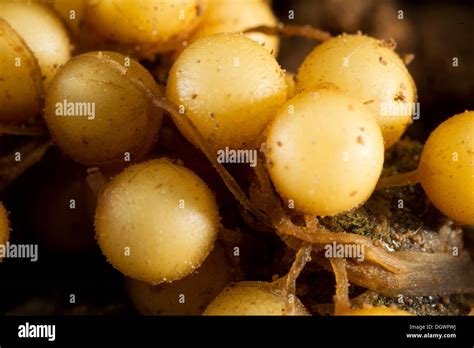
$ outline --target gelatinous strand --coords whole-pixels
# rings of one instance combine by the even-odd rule
[[[192,135],[198,147],[205,155],[212,164],[226,185],[229,190],[239,202],[246,209],[268,226],[271,225],[270,221],[264,213],[248,199],[246,195],[232,176],[225,168],[222,164],[218,162],[215,153],[215,151],[206,140],[198,129],[193,123],[186,113],[180,113],[179,108],[169,100],[165,98],[156,98],[155,100],[156,104],[174,116],[175,122],[179,123],[181,129],[186,129],[187,133]]]
[[[327,230],[322,226],[315,228],[302,227],[294,225],[288,217],[281,217],[276,227],[279,232],[285,234],[290,235],[304,241],[319,244],[330,244],[334,242],[338,244],[358,244],[364,247],[365,259],[373,262],[394,273],[403,273],[408,269],[406,263],[400,261],[396,256],[391,253],[387,252],[382,248],[374,245],[374,241],[366,237],[352,233],[336,232],[331,232]]]
[[[393,252],[393,257],[407,267],[402,273],[393,273],[373,263],[367,262],[354,262],[348,259],[346,266],[349,282],[384,295],[394,297],[400,294],[408,296],[428,296],[468,293],[474,291],[474,268],[468,254],[463,253],[457,256],[447,253],[440,252],[429,254],[422,252]],[[328,260],[323,255],[314,257],[314,261],[329,270],[333,269]]]
[[[411,296],[434,295],[441,295],[455,293],[465,293],[472,292],[474,287],[474,268],[469,257],[465,252],[455,257],[449,253],[438,252],[433,254],[428,254],[424,252],[406,251],[400,251],[389,253],[391,260],[400,266],[401,271],[395,272],[382,266],[379,260],[367,262],[367,251],[369,247],[365,246],[366,262],[356,262],[348,259],[346,265],[347,272],[350,282],[388,296],[394,296],[401,294]],[[322,265],[329,270],[333,270],[326,257],[319,256],[314,258],[315,262]],[[323,250],[315,246],[314,252]],[[336,235],[333,239],[341,243]],[[413,284],[418,284],[414,288]]]
[[[346,260],[344,259],[331,258],[330,261],[336,280],[336,293],[334,296],[334,301],[335,307],[334,314],[337,315],[350,308],[349,291],[349,283],[346,270]]]
[[[305,266],[310,260],[311,253],[312,249],[312,245],[308,243],[303,243],[301,247],[296,254],[295,259],[288,273],[282,280],[284,280],[283,285],[283,290],[284,296],[287,300],[285,306],[284,315],[295,315],[297,310],[296,304],[294,300],[296,297],[296,280],[303,270]]]
[[[364,246],[365,255],[365,259],[380,265],[391,272],[398,273],[402,273],[407,271],[407,265],[392,254],[387,252],[383,248],[374,245],[374,241],[366,237],[352,233],[340,232],[331,232],[317,222],[317,218],[313,216],[305,216],[306,226],[298,226],[294,224],[284,210],[282,205],[279,199],[271,188],[267,173],[262,169],[257,166],[256,171],[259,184],[252,184],[250,190],[252,201],[257,205],[269,216],[276,231],[285,242],[290,242],[292,246],[297,244],[293,238],[315,244],[329,244],[335,242],[339,244],[359,244]]]
[[[328,40],[332,38],[331,34],[325,31],[313,27],[309,25],[299,26],[301,25],[292,25],[284,24],[280,23],[279,25],[274,27],[266,26],[259,26],[245,30],[244,33],[260,32],[269,35],[280,35],[282,34],[286,36],[298,36],[305,37],[309,39],[313,39],[319,41],[324,41]]]
[[[474,268],[467,255],[462,257],[442,253],[428,254],[421,252],[413,252],[412,254],[408,254],[409,258],[402,258],[408,261],[413,265],[405,274],[396,274],[388,273],[369,265],[358,265],[358,268],[350,264],[349,278],[352,282],[358,285],[364,284],[363,286],[383,294],[390,296],[395,296],[401,293],[410,296],[433,295],[444,295],[456,293],[468,293],[474,291]],[[403,255],[397,254],[397,258]],[[412,284],[417,284],[416,288]]]
[[[396,187],[408,185],[413,185],[419,183],[419,174],[417,169],[413,171],[401,174],[385,177],[380,178],[377,184],[377,189]]]

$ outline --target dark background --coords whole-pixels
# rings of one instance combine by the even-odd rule
[[[14,231],[11,241],[17,243],[39,243],[40,254],[38,262],[32,264],[23,260],[6,259],[0,265],[0,313],[33,314],[99,314],[134,313],[122,288],[123,276],[107,264],[99,249],[93,242],[92,216],[81,210],[61,217],[68,220],[69,225],[61,237],[64,243],[76,243],[78,238],[86,247],[91,240],[93,245],[85,251],[65,252],[51,243],[51,239],[57,238],[49,227],[62,212],[58,209],[48,210],[51,205],[49,198],[59,197],[55,192],[55,188],[63,188],[87,200],[89,194],[73,183],[78,179],[84,180],[85,167],[72,163],[55,149],[48,152],[44,161],[29,170],[3,193],[2,198],[11,213],[10,217]],[[451,1],[333,0],[318,1],[304,0],[284,1],[274,0],[273,5],[276,15],[281,21],[293,24],[310,24],[337,35],[342,32],[353,33],[360,29],[363,33],[384,39],[394,38],[398,44],[397,50],[400,54],[415,53],[415,59],[408,67],[416,83],[421,107],[421,119],[413,123],[407,132],[410,137],[424,141],[431,130],[443,120],[467,109],[474,110],[474,51],[473,46],[474,18],[471,1]],[[296,72],[299,65],[316,43],[303,38],[282,38],[279,60],[283,67],[292,72]],[[260,249],[251,255],[256,258],[260,254],[272,257],[267,250]],[[76,296],[76,305],[67,304],[71,293]],[[458,57],[460,65],[456,68],[451,64],[453,57]],[[294,11],[295,19],[290,21],[287,16],[290,10]],[[397,10],[403,10],[404,20],[397,18]],[[81,237],[73,233],[79,229],[85,233]],[[43,192],[41,187],[51,187],[51,192]],[[196,160],[203,159],[196,153]]]

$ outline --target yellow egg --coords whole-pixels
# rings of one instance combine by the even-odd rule
[[[382,136],[379,128],[369,109],[357,100],[329,85],[304,92],[289,100],[282,106],[271,123],[267,131],[266,145],[267,151],[266,155],[270,177],[280,195],[297,210],[302,213],[322,216],[339,214],[363,204],[369,197],[374,189],[382,170],[384,151]]]
[[[191,273],[199,267],[213,248],[219,228],[219,217],[218,210],[213,194],[202,180],[189,169],[172,163],[165,158],[146,162],[129,167],[111,181],[99,195],[95,219],[96,237],[100,247],[110,263],[126,276],[153,284],[169,282],[183,278]]]
[[[101,37],[115,42],[127,44],[153,44],[157,51],[166,51],[188,36],[191,31],[198,25],[202,18],[202,13],[206,2],[202,0],[169,0],[165,1],[147,0],[103,0],[99,1],[91,1],[86,9],[85,20]]]
[[[418,172],[420,182],[431,202],[442,212],[454,220],[462,224],[474,224],[474,111],[467,111],[450,118],[441,124],[432,132],[423,149]]]
[[[91,52],[75,57],[62,67],[52,82],[45,99],[45,110],[44,117],[54,142],[59,148],[76,161],[90,166],[121,165],[143,158],[156,142],[161,125],[163,111],[154,104],[152,95],[159,96],[161,92],[150,73],[136,61],[118,53],[110,52]]]
[[[216,246],[203,263],[196,271],[182,279],[171,283],[154,286],[147,283],[129,278],[126,279],[126,289],[129,296],[138,312],[144,315],[201,315],[206,307],[224,288],[231,279],[231,269],[225,255],[223,247],[216,243]]]
[[[368,36],[343,34],[327,41],[316,47],[306,58],[298,71],[296,88],[298,92],[307,90],[322,82],[333,83],[350,94],[369,107],[381,128],[386,149],[394,144],[401,136],[410,122],[416,107],[416,87],[413,80],[400,57],[384,42]]]
[[[273,316],[284,315],[285,306],[287,300],[282,290],[278,288],[273,284],[265,282],[249,281],[234,284],[226,288],[207,308],[203,314],[209,316],[235,316],[252,315]],[[296,311],[295,315],[308,315],[309,313],[301,302],[296,297],[295,301]]]
[[[23,39],[37,58],[43,76],[45,88],[47,88],[58,69],[70,59],[71,55],[71,46],[67,32],[63,24],[54,11],[47,7],[41,4],[33,2],[19,2],[8,1],[0,3],[0,16],[4,18],[17,32]]]
[[[218,149],[229,147],[238,149],[258,147],[262,131],[274,115],[279,106],[286,100],[287,88],[284,73],[273,56],[256,42],[240,34],[216,34],[199,39],[187,47],[178,58],[170,71],[167,88],[167,96],[185,112],[211,145]],[[174,121],[186,137],[194,144],[193,136],[180,126],[180,119],[175,117]]]
[[[0,122],[5,123],[23,123],[40,113],[42,106],[43,85],[41,71],[36,58],[31,50],[18,33],[6,22],[0,18]]]
[[[259,0],[209,0],[207,8],[202,22],[187,41],[192,42],[199,38],[218,33],[237,33],[242,32],[247,29],[259,26],[268,26],[273,27],[277,25],[277,20],[273,14],[271,8],[265,1]],[[254,40],[263,46],[269,52],[275,56],[278,54],[279,42],[278,36],[274,35],[268,35],[257,32],[251,32],[244,35]]]
[[[296,94],[296,87],[295,76],[293,73],[285,72],[285,79],[287,86],[287,97],[288,99],[294,97]]]
[[[368,306],[360,309],[348,309],[338,314],[338,315],[351,316],[409,316],[413,315],[412,313],[395,308],[391,308],[383,306],[372,307]]]
[[[9,226],[8,213],[2,203],[0,201],[0,245],[5,245],[5,244],[9,239]]]

